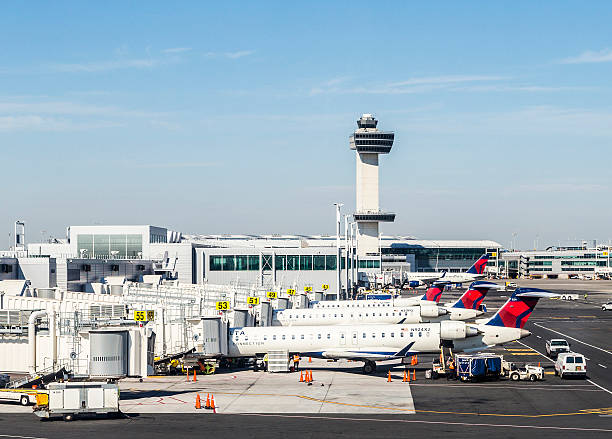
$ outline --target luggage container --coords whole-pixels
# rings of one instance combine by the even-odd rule
[[[455,358],[457,378],[463,381],[475,381],[489,379],[499,379],[502,372],[502,356],[493,354],[479,354],[475,355],[457,354]]]
[[[66,382],[64,383],[50,383],[46,394],[37,394],[36,399],[37,403],[34,409],[34,413],[41,418],[63,417],[64,421],[70,421],[79,415],[90,414],[104,414],[111,415],[119,413],[119,389],[117,384],[111,384],[104,382]]]

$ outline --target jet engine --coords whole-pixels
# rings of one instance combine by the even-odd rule
[[[448,311],[444,308],[440,307],[435,304],[420,304],[420,316],[426,318],[435,318],[447,314]]]
[[[479,331],[475,328],[467,325],[463,322],[459,321],[452,321],[442,321],[440,324],[440,340],[455,340],[464,339],[464,338],[478,335]]]

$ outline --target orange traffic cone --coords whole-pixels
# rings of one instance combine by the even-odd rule
[[[195,382],[197,381],[196,372],[195,368],[194,367],[193,377],[193,381]]]
[[[215,414],[216,412],[216,410],[214,398],[214,393],[211,397],[211,409],[212,409]]]
[[[309,382],[312,382],[313,380],[312,370],[310,370],[309,373]]]
[[[403,377],[402,382],[407,382],[407,372],[408,371],[404,370],[404,374]]]
[[[312,362],[312,358],[310,356],[308,362],[311,363]]]
[[[415,355],[415,365],[418,365],[418,355]]]
[[[304,382],[303,372],[301,370],[300,372],[300,377],[299,382]]]
[[[409,383],[411,382],[410,371],[408,371],[407,376],[407,382]]]
[[[205,407],[206,409],[210,409],[211,408],[210,399],[210,394],[207,394],[207,398]]]
[[[201,409],[201,401],[199,393],[198,393],[196,397],[195,406],[196,409]]]
[[[539,362],[538,365],[538,367],[541,367],[541,362]]]
[[[391,382],[392,381],[391,377],[391,373],[389,370],[388,375],[387,382]]]
[[[415,381],[416,381],[416,370],[413,370],[413,375],[412,380]]]

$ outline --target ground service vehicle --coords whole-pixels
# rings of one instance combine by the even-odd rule
[[[543,376],[544,372],[542,367],[539,366],[529,365],[528,364],[523,367],[518,367],[513,363],[509,363],[509,370],[504,370],[504,374],[508,376],[512,381],[527,380],[532,381],[543,380]]]
[[[555,374],[563,378],[570,376],[581,376],[586,378],[587,372],[586,358],[581,354],[573,352],[559,353],[555,365]]]
[[[48,393],[37,395],[34,409],[34,413],[41,418],[48,418],[57,416],[61,416],[65,421],[69,421],[73,420],[75,416],[83,414],[106,414],[111,415],[119,413],[119,390],[118,385],[104,382],[68,382],[60,383],[57,382],[48,384]]]
[[[556,358],[558,354],[570,351],[570,346],[568,342],[564,339],[552,339],[546,341],[546,351],[547,355],[551,358]]]
[[[39,391],[32,389],[0,389],[0,402],[10,401],[14,401],[18,402],[22,405],[25,406],[36,403],[36,395]]]
[[[612,302],[608,302],[602,305],[602,310],[607,311],[608,311],[612,310]]]

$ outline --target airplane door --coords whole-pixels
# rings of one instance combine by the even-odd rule
[[[340,345],[343,346],[346,344],[346,332],[342,331],[340,334]]]
[[[355,346],[357,345],[358,341],[358,335],[356,331],[353,331],[351,335],[352,345]]]

